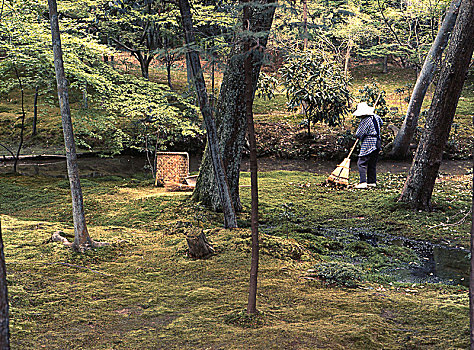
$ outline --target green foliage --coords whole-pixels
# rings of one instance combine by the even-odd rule
[[[325,262],[319,263],[313,267],[314,271],[311,271],[311,275],[319,278],[330,284],[352,288],[354,288],[358,286],[362,280],[363,276],[363,272],[358,267],[353,265],[353,264],[335,261],[331,262]]]
[[[259,76],[259,78],[257,84],[256,96],[263,99],[264,100],[270,100],[274,98],[275,96],[275,92],[279,83],[278,79],[275,77],[267,74],[263,72],[261,72]]]
[[[348,88],[348,82],[338,64],[328,54],[321,51],[312,51],[308,50],[288,57],[287,63],[282,67],[281,72],[283,83],[287,89],[288,103],[288,109],[294,111],[302,107],[305,116],[310,123],[323,122],[327,123],[331,126],[337,125],[343,120],[344,116],[348,111],[348,102],[350,98],[350,94]]]
[[[368,106],[373,106],[377,103],[375,111],[376,115],[377,113],[382,118],[389,113],[389,108],[388,110],[386,99],[385,100],[386,93],[375,81],[370,85],[366,85],[361,89],[359,89],[360,98],[360,102],[367,102]]]

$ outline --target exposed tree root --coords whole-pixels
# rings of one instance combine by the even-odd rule
[[[110,245],[110,244],[111,243],[94,241],[92,240],[90,244],[85,244],[78,247],[75,246],[74,243],[69,241],[68,239],[61,235],[62,231],[57,231],[53,233],[51,237],[51,241],[63,243],[64,245],[73,249],[79,252],[85,252],[85,251],[90,249],[102,247]]]

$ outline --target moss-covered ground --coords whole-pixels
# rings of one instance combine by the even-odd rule
[[[408,251],[396,247],[374,248],[367,244],[337,242],[317,234],[316,229],[341,229],[358,228],[377,232],[466,246],[468,241],[468,222],[460,220],[469,209],[469,176],[440,178],[434,193],[435,210],[430,213],[415,212],[394,202],[403,180],[399,175],[381,174],[379,187],[368,191],[340,190],[319,186],[325,177],[304,172],[280,172],[260,173],[260,226],[262,234],[258,297],[259,316],[248,320],[242,312],[246,305],[250,263],[249,214],[249,187],[241,187],[244,211],[239,218],[240,230],[221,230],[222,216],[191,202],[189,193],[171,193],[152,186],[152,181],[141,176],[127,178],[105,177],[82,180],[89,231],[93,239],[109,242],[113,245],[79,254],[48,240],[56,229],[72,235],[71,213],[68,182],[62,179],[6,175],[0,176],[0,209],[5,249],[11,310],[11,341],[14,349],[409,349],[459,349],[468,347],[468,296],[465,286],[419,283],[401,283],[383,274],[383,269],[391,264],[405,264],[416,258]],[[217,254],[206,260],[193,260],[186,256],[185,232],[204,229]],[[249,185],[249,175],[243,172],[242,185]]]

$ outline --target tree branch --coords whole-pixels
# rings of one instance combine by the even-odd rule
[[[6,146],[4,144],[0,143],[0,147],[2,147],[12,155],[13,159],[17,159],[16,158],[12,150]]]
[[[402,44],[402,43],[397,34],[392,27],[385,16],[383,12],[383,10],[379,0],[377,0],[379,11],[385,23],[394,36],[396,41],[397,41],[400,46],[404,47],[406,45]],[[409,49],[413,49],[409,43],[407,45]]]
[[[120,46],[126,50],[132,53],[133,54],[137,52],[138,52],[138,50],[131,48],[117,40],[118,39],[112,38],[110,39]]]

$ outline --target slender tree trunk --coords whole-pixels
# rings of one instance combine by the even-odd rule
[[[213,111],[215,107],[215,56],[213,52],[211,55],[212,62],[211,65],[211,107]]]
[[[199,53],[192,48],[188,53],[192,74],[201,111],[206,127],[209,149],[212,160],[214,174],[216,174],[215,181],[218,188],[219,196],[223,209],[225,224],[225,228],[237,228],[237,222],[236,217],[227,183],[226,176],[219,150],[219,146],[216,127],[210,107],[203,74],[200,63]],[[190,5],[188,0],[179,0],[179,4],[186,44],[190,47],[195,44],[195,40],[194,35]]]
[[[244,52],[245,58],[244,62],[245,82],[245,95],[246,111],[248,127],[248,138],[250,146],[250,160],[251,182],[251,222],[252,242],[251,265],[250,274],[249,293],[247,309],[247,314],[255,314],[257,311],[256,304],[259,255],[258,213],[258,169],[256,143],[253,115],[253,104],[254,96],[252,76],[252,67],[251,46],[257,44],[253,38],[247,37],[244,43]],[[243,17],[243,26],[244,31],[252,32],[254,30],[250,26],[250,9],[249,0],[244,0]]]
[[[346,79],[348,78],[349,68],[350,59],[351,55],[351,51],[353,46],[353,40],[351,39],[349,39],[346,52],[344,66],[344,75],[346,78]]]
[[[220,144],[220,148],[235,211],[241,211],[242,207],[240,202],[239,189],[240,166],[242,157],[242,151],[245,144],[245,138],[247,127],[245,96],[244,67],[244,55],[242,55],[242,43],[236,44],[235,52],[229,59],[224,75],[216,107],[216,121]],[[255,94],[256,85],[263,60],[264,50],[267,44],[268,34],[272,24],[276,5],[275,0],[260,0],[250,11],[251,25],[254,33],[260,33],[259,48],[251,52],[253,92]],[[214,210],[219,210],[221,207],[217,189],[214,184],[211,159],[209,155],[208,146],[206,146],[195,190],[193,194],[193,199],[200,202]]]
[[[170,58],[168,57],[166,61],[167,74],[167,78],[168,86],[171,88],[169,89],[173,89],[171,78],[171,68],[172,62]]]
[[[308,46],[308,39],[307,20],[307,13],[308,15],[307,6],[307,0],[302,0],[303,6],[303,47],[305,51]]]
[[[470,262],[470,269],[469,292],[469,299],[470,321],[470,349],[474,350],[474,156],[473,159],[473,176],[472,185],[473,183],[472,192],[471,220],[470,241],[470,253],[471,257]],[[474,146],[472,152],[474,155]],[[474,123],[474,117],[473,119],[473,125]]]
[[[410,203],[418,209],[430,209],[432,193],[442,158],[443,151],[447,141],[458,102],[464,83],[474,49],[474,0],[463,0],[459,12],[445,60],[441,69],[440,76],[427,119],[426,125],[415,155],[410,171],[399,200]]]
[[[38,111],[37,106],[39,91],[39,86],[36,86],[35,90],[34,103],[34,110],[32,132],[32,136],[35,136],[37,133],[37,117]]]
[[[24,135],[25,123],[26,115],[24,107],[24,91],[21,78],[18,71],[16,67],[16,65],[14,65],[14,69],[16,74],[20,89],[21,93],[21,107],[22,111],[21,118],[20,139],[16,155],[14,161],[14,173],[18,172],[17,171],[17,166],[19,159],[20,154],[24,139]]]
[[[384,55],[383,62],[383,66],[382,73],[386,74],[388,71],[388,55]]]
[[[83,88],[83,107],[84,109],[88,109],[88,101],[87,88],[87,84],[86,82]]]
[[[6,278],[7,274],[5,262],[4,249],[1,226],[1,218],[0,221],[0,350],[10,350],[9,337],[9,306],[8,301],[7,282]]]
[[[56,0],[48,0],[50,15],[52,39],[58,94],[61,113],[67,163],[68,175],[71,189],[73,216],[75,237],[73,245],[73,249],[81,251],[93,245],[87,229],[83,204],[83,199],[79,176],[79,172],[77,164],[77,157],[72,124],[68,95],[68,87],[64,69],[57,10],[57,5]]]
[[[398,159],[403,159],[407,157],[410,149],[410,144],[412,140],[418,124],[418,119],[423,101],[427,90],[433,78],[437,62],[439,62],[442,54],[447,44],[452,31],[455,24],[458,13],[461,0],[453,0],[450,7],[447,12],[440,29],[427,55],[422,69],[412,93],[406,115],[403,123],[393,142],[393,146],[391,152],[389,153],[390,157]]]

